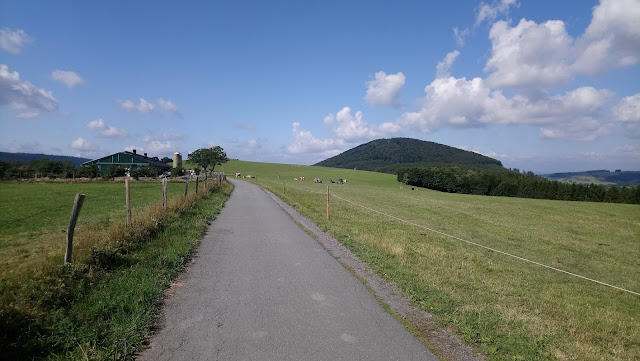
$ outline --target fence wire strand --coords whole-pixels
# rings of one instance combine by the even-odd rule
[[[331,196],[351,204],[392,219],[397,221],[403,223],[447,237],[487,250],[500,254],[555,271],[612,288],[638,296],[640,296],[640,293],[584,276],[564,270],[506,252],[455,236],[434,229],[388,214],[339,196],[332,192]],[[290,185],[286,186],[310,193],[314,193],[323,195],[326,193],[313,191]],[[269,179],[266,180],[276,184],[280,184]]]

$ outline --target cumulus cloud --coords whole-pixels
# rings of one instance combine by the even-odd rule
[[[161,98],[159,98],[157,103],[160,108],[173,114],[180,118],[184,117],[183,116],[176,105],[170,101],[165,100]]]
[[[139,103],[137,104],[130,100],[119,100],[118,103],[121,108],[126,111],[131,112],[135,112],[143,114],[148,114],[155,111],[156,107],[160,109],[173,114],[177,117],[182,118],[183,115],[175,104],[171,101],[160,98],[157,100],[156,104],[150,102],[143,98],[139,98]]]
[[[437,64],[436,69],[436,78],[444,78],[449,77],[450,73],[450,69],[452,65],[455,60],[460,54],[459,50],[455,50],[447,54],[444,59]]]
[[[380,71],[375,74],[375,79],[367,82],[367,90],[365,100],[370,104],[376,106],[392,106],[397,107],[400,105],[398,101],[401,94],[401,89],[405,83],[405,77],[401,71],[396,74],[387,74],[382,71]]]
[[[374,125],[370,124],[365,120],[362,112],[360,111],[353,113],[350,107],[344,107],[335,114],[329,114],[324,119],[324,124],[331,127],[333,137],[322,139],[315,138],[312,133],[307,130],[301,129],[298,122],[293,123],[293,132],[294,142],[288,145],[287,150],[287,154],[313,154],[317,160],[328,158],[338,154],[347,149],[363,142],[378,138],[389,136],[399,133],[401,129],[399,124],[394,122],[386,122],[379,125]]]
[[[537,126],[542,126],[541,136],[545,138],[557,138],[589,140],[607,134],[609,128],[598,115],[602,113],[608,100],[612,97],[613,93],[607,90],[599,90],[589,87],[582,87],[561,95],[550,95],[544,92],[536,92],[517,94],[511,97],[506,97],[501,90],[492,90],[482,78],[470,79],[449,77],[436,79],[425,88],[426,95],[420,111],[404,113],[398,121],[400,126],[409,126],[424,133],[428,133],[442,127],[478,127],[490,124],[515,124]]]
[[[492,55],[485,67],[485,71],[491,72],[486,80],[493,87],[523,87],[545,85],[553,85],[568,82],[573,76],[571,69],[571,51],[573,40],[567,33],[563,22],[558,20],[551,20],[541,24],[523,19],[514,27],[510,27],[506,21],[498,21],[491,28],[489,35],[492,45]]]
[[[97,149],[97,147],[96,146],[85,139],[81,137],[78,138],[72,141],[70,145],[73,149],[81,151],[93,151]]]
[[[87,128],[98,132],[101,136],[106,137],[125,137],[129,134],[127,131],[122,129],[118,129],[112,126],[109,126],[104,123],[103,119],[99,118],[99,119],[94,120],[87,123]]]
[[[59,82],[70,88],[76,87],[75,86],[84,84],[84,79],[76,73],[72,71],[54,70],[51,75],[52,79]]]
[[[295,121],[292,125],[292,129],[294,141],[286,147],[289,154],[299,154],[312,153],[316,154],[320,157],[330,157],[341,153],[344,145],[344,142],[334,139],[328,138],[322,140],[314,137],[310,131],[300,129],[300,123]]]
[[[13,30],[5,27],[0,30],[0,49],[4,49],[3,50],[13,54],[17,54],[21,53],[26,46],[34,40],[25,33],[23,29]]]
[[[640,0],[601,0],[599,5],[595,6],[593,11],[592,20],[585,32],[576,42],[577,59],[574,65],[575,70],[581,72],[592,75],[601,73],[610,70],[635,65],[640,61],[640,12]]]
[[[368,122],[364,120],[362,112],[358,111],[354,114],[351,113],[351,107],[345,107],[336,113],[333,131],[337,138],[346,143],[354,143],[362,141],[370,140],[375,138],[393,134],[399,131],[399,127],[393,123],[384,123],[378,126],[368,124]]]
[[[124,100],[118,101],[118,103],[122,109],[129,112],[148,113],[152,112],[155,108],[155,105],[149,102],[143,98],[139,98],[139,103],[137,104],[130,100]]]
[[[18,72],[10,72],[7,65],[0,63],[0,105],[8,105],[15,109],[22,111],[17,117],[24,119],[32,118],[38,115],[42,112],[51,112],[57,110],[58,106],[58,102],[53,96],[51,92],[35,86],[29,82],[21,80]]]
[[[476,17],[476,26],[480,25],[481,23],[486,22],[491,23],[497,18],[502,15],[508,15],[509,10],[511,6],[518,6],[515,0],[497,0],[489,4],[484,2],[481,3],[477,10]]]
[[[552,86],[569,82],[578,73],[593,75],[620,68],[635,65],[640,61],[640,27],[637,20],[640,16],[640,0],[602,0],[594,9],[591,22],[585,32],[576,40],[567,33],[564,22],[560,20],[550,20],[540,24],[523,19],[513,28],[507,21],[498,21],[492,25],[489,37],[492,43],[492,54],[484,69],[490,73],[486,81],[493,87],[511,87]]]
[[[634,94],[636,95],[626,97],[620,100],[618,104],[612,109],[613,117],[617,120],[622,122],[635,123],[640,123],[640,93]]]

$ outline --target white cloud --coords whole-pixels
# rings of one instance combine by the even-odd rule
[[[476,17],[476,26],[480,25],[482,22],[486,22],[491,23],[497,18],[502,15],[508,15],[509,9],[512,6],[518,6],[515,0],[495,0],[490,4],[482,2],[477,10]]]
[[[178,117],[181,118],[183,117],[182,113],[181,113],[176,105],[170,101],[165,100],[161,98],[159,98],[157,103],[160,108],[164,110],[172,113]]]
[[[129,134],[126,130],[118,129],[112,126],[109,126],[104,123],[103,119],[99,118],[99,119],[94,120],[87,123],[87,128],[97,131],[101,136],[106,137],[125,137]]]
[[[483,79],[479,78],[470,79],[449,77],[436,79],[425,88],[426,96],[420,111],[404,113],[397,123],[402,126],[410,126],[424,133],[431,132],[441,127],[476,127],[491,124],[517,124],[543,127],[540,135],[545,138],[556,138],[589,140],[609,133],[609,126],[601,119],[606,103],[613,95],[609,90],[599,90],[589,87],[582,87],[561,95],[549,95],[543,92],[524,94],[517,94],[509,98],[505,97],[500,90],[491,90]]]
[[[367,83],[367,90],[365,100],[370,104],[376,106],[392,106],[397,107],[400,105],[398,101],[401,94],[401,89],[405,82],[405,77],[402,72],[387,75],[384,71],[380,71],[375,74],[375,80],[369,81]]]
[[[122,109],[129,112],[148,113],[152,112],[155,108],[155,105],[154,105],[143,98],[139,98],[139,104],[135,104],[132,100],[124,100],[118,101],[118,103]]]
[[[640,0],[601,0],[599,5],[594,7],[592,20],[585,32],[576,42],[576,48],[578,56],[574,66],[576,71],[592,75],[601,73],[605,71],[634,65],[640,61],[640,12]]]
[[[25,33],[23,29],[13,30],[5,27],[5,28],[0,29],[0,49],[4,49],[3,50],[13,54],[17,54],[21,53],[26,46],[34,40]]]
[[[437,64],[436,69],[436,78],[445,78],[450,76],[450,69],[452,65],[455,60],[460,54],[459,50],[455,50],[447,54],[444,59]]]
[[[84,84],[84,79],[76,73],[72,71],[54,70],[51,75],[52,79],[61,83],[67,86],[68,88],[72,88],[78,85]]]
[[[169,141],[152,140],[146,144],[146,148],[148,152],[155,154],[160,153],[174,152],[175,146]]]
[[[178,108],[174,103],[168,100],[161,98],[158,99],[156,104],[150,102],[143,98],[139,98],[139,103],[137,104],[130,100],[119,100],[118,103],[121,108],[126,111],[131,112],[135,112],[139,113],[146,114],[153,112],[158,108],[171,113],[178,117],[182,119],[183,115]]]
[[[634,94],[636,95],[626,97],[620,100],[620,102],[614,107],[612,112],[615,119],[622,122],[635,123],[640,122],[640,93]]]
[[[470,31],[469,27],[464,29],[465,30],[460,30],[457,26],[453,28],[454,37],[458,46],[461,47],[465,45],[465,38],[469,35]]]
[[[292,130],[294,139],[294,143],[287,145],[287,153],[292,154],[298,154],[313,153],[321,157],[330,157],[339,154],[342,150],[345,142],[328,138],[323,140],[315,138],[309,131],[300,129],[300,123],[294,122],[292,125]]]
[[[333,131],[337,138],[346,143],[354,143],[373,139],[379,137],[397,133],[400,128],[392,123],[384,123],[380,126],[370,125],[364,120],[362,112],[358,110],[353,116],[351,113],[351,107],[345,107],[336,113]]]
[[[492,42],[492,55],[485,67],[485,71],[493,71],[486,80],[491,87],[523,87],[564,83],[572,79],[573,75],[571,68],[571,49],[573,40],[567,33],[563,22],[558,20],[551,20],[541,24],[523,19],[514,27],[510,27],[506,21],[498,21],[491,28],[489,36]]]
[[[27,112],[22,112],[17,115],[16,114],[16,118],[23,119],[31,119],[36,117],[40,115],[40,112],[38,111],[25,111]]]
[[[23,119],[35,116],[41,112],[51,112],[57,110],[58,106],[58,102],[53,96],[51,92],[34,86],[29,82],[21,80],[17,72],[10,72],[6,64],[0,64],[0,105],[8,105],[23,112],[18,116]]]
[[[300,123],[297,122],[293,123],[293,132],[294,142],[288,145],[287,150],[287,154],[308,154],[313,155],[314,160],[318,161],[336,155],[349,148],[366,141],[396,134],[400,132],[400,124],[388,122],[377,125],[371,125],[365,121],[362,112],[358,111],[353,114],[350,107],[344,107],[335,114],[330,114],[325,117],[323,121],[325,125],[331,126],[334,137],[322,139],[315,138],[312,133],[306,130],[300,129]]]
[[[71,148],[82,151],[93,151],[97,149],[97,147],[85,139],[80,137],[71,142]]]
[[[634,65],[640,62],[640,28],[638,20],[640,16],[640,0],[602,0],[600,4],[594,8],[591,22],[585,32],[576,40],[567,33],[564,22],[560,20],[550,20],[540,24],[522,19],[515,27],[511,27],[507,21],[497,21],[491,28],[489,37],[492,43],[492,55],[485,67],[485,71],[490,72],[487,81],[491,87],[509,87],[552,86],[570,82],[577,72],[593,75],[620,68]]]

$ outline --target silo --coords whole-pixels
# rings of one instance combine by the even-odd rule
[[[180,153],[179,152],[175,152],[173,156],[173,168],[181,168],[182,166],[182,158]]]

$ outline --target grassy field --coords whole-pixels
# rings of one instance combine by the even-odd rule
[[[0,248],[0,352],[4,357],[16,359],[83,360],[131,360],[151,330],[169,282],[182,270],[211,221],[219,211],[233,188],[227,182],[220,188],[209,182],[207,191],[200,183],[199,193],[195,194],[192,182],[188,196],[184,197],[184,183],[169,183],[169,200],[166,211],[161,206],[162,187],[159,182],[131,182],[133,224],[125,227],[124,187],[122,182],[102,182],[72,183],[56,182],[52,183],[0,183],[0,196],[3,206],[0,222],[3,226]],[[66,235],[60,230],[66,228],[75,192],[87,194],[75,232],[73,265],[62,266]]]
[[[113,223],[126,223],[125,191],[123,182],[101,182],[68,182],[0,183],[0,199],[4,205],[0,208],[0,276],[8,272],[20,272],[20,268],[29,268],[32,264],[41,262],[42,258],[58,256],[62,262],[66,243],[66,234],[61,231],[67,228],[75,194],[82,193],[87,195],[76,228],[76,246],[82,247],[84,230],[99,227],[107,227]],[[153,182],[131,181],[131,203],[133,218],[135,219],[137,211],[154,202],[162,202],[162,187],[159,181]],[[184,194],[185,183],[168,183],[168,198]]]
[[[436,231],[636,292],[640,292],[640,207],[635,205],[571,202],[448,194],[422,189],[401,188],[395,176],[354,170],[231,161],[223,166],[227,174],[239,173],[257,176],[254,182],[275,193],[348,247],[382,276],[398,284],[414,302],[435,315],[439,324],[452,326],[463,339],[494,360],[625,360],[640,359],[640,296],[615,289],[481,248],[432,231]],[[329,179],[348,178],[345,185],[331,184],[331,220],[326,219],[326,187]],[[415,224],[409,225],[362,207],[370,208]],[[324,184],[314,184],[312,178],[324,178]],[[301,176],[307,177],[305,183],[292,179]]]

